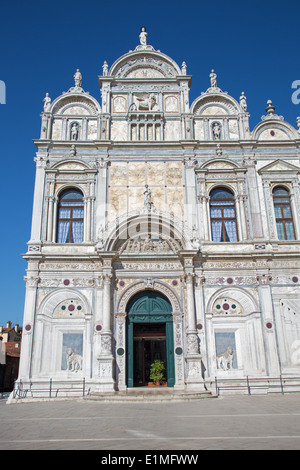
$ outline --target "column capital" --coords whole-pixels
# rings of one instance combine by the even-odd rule
[[[115,315],[116,320],[118,324],[121,324],[125,323],[127,315],[127,313],[125,312],[116,312]]]

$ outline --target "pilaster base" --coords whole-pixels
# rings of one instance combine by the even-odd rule
[[[114,358],[111,356],[104,355],[106,356],[99,356],[98,359],[99,368],[98,369],[98,375],[97,384],[95,388],[99,391],[115,391],[115,381],[113,377],[114,365]]]
[[[202,377],[201,354],[194,354],[186,356],[186,361],[187,377],[185,382],[187,390],[192,390],[205,391],[204,381]]]

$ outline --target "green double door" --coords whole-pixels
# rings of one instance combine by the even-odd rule
[[[128,304],[127,309],[127,387],[146,386],[150,380],[150,367],[154,360],[158,359],[164,362],[166,379],[168,387],[173,387],[175,383],[174,348],[172,311],[171,305],[167,298],[158,292],[152,291],[143,291],[132,298]]]

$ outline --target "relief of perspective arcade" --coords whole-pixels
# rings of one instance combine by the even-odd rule
[[[129,387],[148,384],[150,362],[158,358],[165,362],[166,370],[166,382],[169,387],[204,390],[202,374],[202,364],[196,325],[196,316],[194,296],[194,261],[198,252],[191,243],[192,235],[189,229],[177,220],[156,210],[152,203],[146,197],[143,209],[119,220],[107,229],[98,247],[98,251],[103,260],[103,321],[101,327],[101,351],[98,358],[99,368],[99,390],[115,388],[122,391]]]

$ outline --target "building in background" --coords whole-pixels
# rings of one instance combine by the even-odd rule
[[[236,99],[221,89],[221,80],[212,69],[208,81],[208,88],[191,104],[188,96],[192,78],[184,61],[180,67],[172,58],[148,45],[146,29],[142,27],[139,46],[119,58],[109,67],[105,61],[99,81],[101,103],[82,88],[82,76],[78,69],[74,76],[74,86],[52,101],[47,92],[44,102],[40,139],[36,140],[36,171],[31,238],[24,258],[28,261],[22,349],[19,380],[37,385],[51,378],[54,383],[72,386],[83,377],[93,393],[148,385],[150,365],[159,358],[165,363],[167,386],[180,390],[205,390],[205,383],[215,379],[257,377],[267,386],[269,377],[299,375],[300,353],[300,250],[299,131],[277,114],[271,101],[267,102],[266,113],[252,131],[249,127],[248,105],[244,91]]]
[[[14,387],[14,384],[18,377],[22,335],[22,330],[17,323],[12,327],[11,321],[7,321],[6,327],[0,326],[0,393],[12,391]]]

